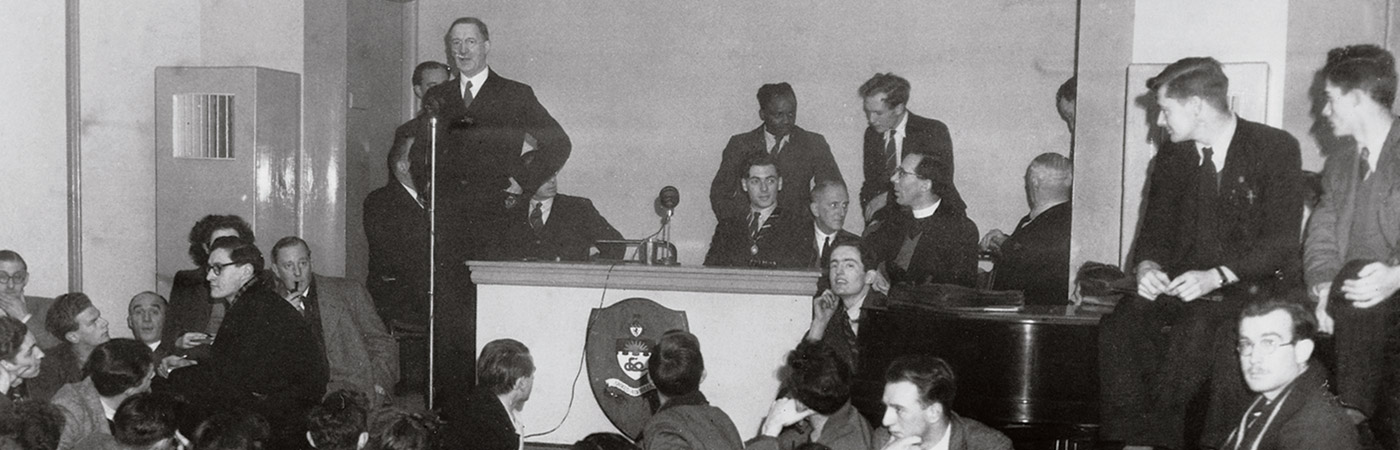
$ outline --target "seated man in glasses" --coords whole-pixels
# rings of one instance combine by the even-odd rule
[[[45,329],[45,319],[49,308],[53,302],[53,298],[26,296],[25,291],[29,276],[27,264],[21,255],[11,250],[0,250],[0,309],[4,315],[12,317],[26,324],[30,331],[34,336],[39,347],[48,349],[62,342]]]
[[[1318,329],[1313,315],[1298,303],[1271,300],[1250,304],[1242,311],[1239,326],[1238,354],[1241,370],[1250,389],[1258,395],[1221,448],[1327,449],[1360,449],[1357,431],[1336,398],[1328,390],[1325,370],[1310,360],[1315,344],[1312,338]]]

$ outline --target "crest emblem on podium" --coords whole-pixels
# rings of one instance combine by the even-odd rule
[[[648,375],[647,363],[658,339],[667,331],[675,329],[688,330],[688,322],[684,312],[668,309],[651,300],[642,298],[629,298],[605,308],[591,310],[585,345],[585,351],[590,384],[596,400],[608,419],[624,434],[633,439],[638,438],[645,423],[659,406],[660,400]]]

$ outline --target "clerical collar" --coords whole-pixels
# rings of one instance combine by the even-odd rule
[[[1227,153],[1237,128],[1239,119],[1236,116],[1232,115],[1228,123],[1214,141],[1208,145],[1198,141],[1195,142],[1195,147],[1198,153],[1198,157],[1202,156],[1204,148],[1212,148],[1212,160],[1214,163],[1217,171],[1223,170],[1226,159]]]
[[[480,91],[481,87],[487,80],[490,70],[489,65],[476,74],[470,77],[466,77],[459,72],[459,93],[465,98],[466,84],[469,80],[471,84],[472,97],[475,98]]]
[[[926,208],[916,209],[912,210],[913,217],[917,219],[922,219],[927,218],[933,215],[941,204],[941,197],[939,200],[935,201],[933,205]]]

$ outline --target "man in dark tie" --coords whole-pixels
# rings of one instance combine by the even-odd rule
[[[982,251],[991,253],[996,258],[992,289],[1023,291],[1027,304],[1064,305],[1068,303],[1071,210],[1072,164],[1069,159],[1057,153],[1045,153],[1036,157],[1027,169],[1024,180],[1030,212],[1020,220],[1010,236],[995,228],[984,236],[980,244]]]
[[[1242,416],[1238,416],[1234,430],[1218,449],[1268,449],[1291,450],[1325,449],[1340,450],[1360,449],[1357,430],[1336,398],[1329,392],[1326,370],[1310,359],[1315,347],[1314,336],[1318,329],[1314,318],[1300,303],[1274,300],[1247,305],[1239,318],[1238,362],[1249,389],[1258,394]]]
[[[775,161],[768,154],[760,153],[749,157],[745,164],[747,176],[741,180],[741,187],[748,197],[748,213],[722,219],[717,224],[703,265],[713,266],[779,268],[798,268],[810,265],[810,256],[813,252],[807,239],[806,220],[800,212],[788,212],[780,205],[779,195],[783,182]]]
[[[831,286],[813,298],[812,321],[804,338],[805,342],[820,343],[837,351],[851,367],[853,371],[857,371],[858,355],[857,337],[863,307],[867,305],[881,305],[885,303],[885,295],[873,289],[872,285],[879,276],[877,271],[878,261],[873,251],[863,247],[860,238],[843,238],[835,240],[829,259],[829,267],[826,271]]]
[[[973,287],[977,279],[977,227],[965,214],[966,207],[953,192],[951,184],[943,177],[942,166],[931,156],[921,153],[909,153],[889,180],[894,186],[895,200],[901,208],[892,208],[887,219],[869,233],[867,245],[875,252],[887,278],[891,283],[916,285],[931,284],[950,284]]]
[[[621,240],[622,236],[597,210],[588,198],[558,194],[557,172],[537,189],[513,225],[508,228],[506,258],[511,259],[528,259],[546,261],[587,261],[596,256],[602,259],[613,260],[622,259],[625,248],[618,245],[597,245],[597,240]]]
[[[747,175],[743,165],[748,158],[756,154],[766,153],[771,156],[786,181],[786,186],[779,194],[779,203],[792,208],[809,203],[813,183],[826,179],[842,180],[842,176],[824,136],[796,126],[797,102],[793,88],[788,83],[764,84],[758,91],[759,115],[764,124],[754,130],[732,136],[722,153],[721,163],[711,183],[710,194],[711,205],[717,219],[748,215],[748,200],[739,183]]]
[[[1394,318],[1400,309],[1394,297],[1400,288],[1400,221],[1395,204],[1400,198],[1400,124],[1392,111],[1398,83],[1394,57],[1390,52],[1374,45],[1355,45],[1331,50],[1324,70],[1326,102],[1322,111],[1335,135],[1352,137],[1353,146],[1329,153],[1323,172],[1323,194],[1309,221],[1304,249],[1306,283],[1318,304],[1316,313],[1324,330],[1333,332],[1337,361],[1335,385],[1340,398],[1357,420],[1367,420],[1386,448],[1396,448],[1400,433],[1400,420],[1368,420],[1386,415],[1380,411],[1399,411],[1400,390],[1388,377],[1400,363],[1385,350],[1387,341],[1398,338]],[[1350,264],[1361,266],[1349,273],[1344,269]]]
[[[849,195],[845,183],[838,179],[824,179],[818,181],[813,189],[810,207],[813,218],[813,238],[812,245],[813,255],[811,267],[825,269],[833,244],[842,238],[849,239],[859,238],[858,236],[843,229],[846,214],[849,208]]]
[[[1242,306],[1260,296],[1302,287],[1298,249],[1302,204],[1300,149],[1296,140],[1284,131],[1238,118],[1229,108],[1228,80],[1217,60],[1199,56],[1174,62],[1147,83],[1160,110],[1156,119],[1172,142],[1163,142],[1153,164],[1142,221],[1135,243],[1137,298],[1125,299],[1114,312],[1116,318],[1100,330],[1126,340],[1143,339],[1162,341],[1163,352],[1150,357],[1161,365],[1143,368],[1124,362],[1135,356],[1111,350],[1134,345],[1112,345],[1102,358],[1104,435],[1111,440],[1125,440],[1127,445],[1178,448],[1200,442],[1209,445],[1222,441],[1248,400],[1228,342],[1235,342],[1234,325]],[[1192,402],[1209,391],[1208,402]]]
[[[891,208],[885,214],[875,215],[891,202],[893,194],[889,181],[905,157],[911,154],[922,154],[929,157],[937,180],[947,184],[944,196],[959,203],[963,202],[954,184],[954,156],[948,128],[940,121],[919,116],[908,111],[907,104],[910,93],[910,83],[905,79],[891,73],[878,73],[860,87],[859,92],[868,125],[864,134],[863,166],[865,178],[860,191],[860,201],[866,223],[878,221],[895,216],[898,208]]]

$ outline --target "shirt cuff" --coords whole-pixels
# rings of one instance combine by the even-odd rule
[[[1222,265],[1217,268],[1224,277],[1222,285],[1234,284],[1240,281],[1240,280],[1230,268]]]

